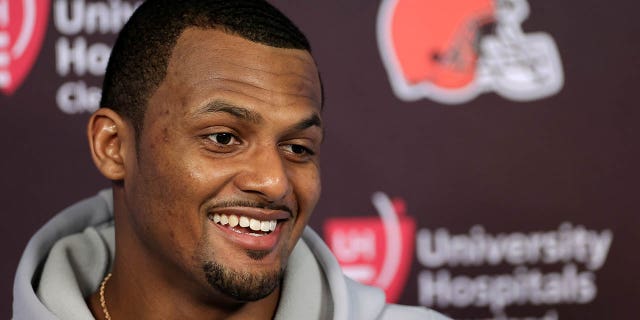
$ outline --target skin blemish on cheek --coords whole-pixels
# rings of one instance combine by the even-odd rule
[[[163,127],[162,134],[162,139],[165,143],[169,142],[169,131],[167,127],[165,127],[164,129]]]

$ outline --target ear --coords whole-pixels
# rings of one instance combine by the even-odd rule
[[[127,143],[134,143],[133,129],[128,122],[113,110],[106,108],[99,108],[91,117],[89,121],[87,131],[90,149],[93,161],[100,172],[107,178],[113,181],[123,180],[125,176],[125,162],[127,154]]]

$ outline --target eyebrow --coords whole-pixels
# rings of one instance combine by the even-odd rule
[[[205,105],[197,110],[193,115],[197,116],[209,113],[224,112],[242,120],[248,121],[253,123],[260,124],[264,121],[263,117],[259,114],[255,112],[242,107],[236,106],[224,101],[216,100]],[[292,127],[297,130],[303,130],[315,126],[322,128],[322,122],[318,114],[314,113],[310,117],[299,122]]]
[[[298,130],[302,130],[315,126],[322,128],[322,123],[320,118],[317,113],[312,115],[312,116],[306,119],[301,121],[293,127]]]
[[[217,100],[209,103],[198,109],[194,114],[196,116],[202,115],[204,114],[222,112],[227,113],[237,118],[254,123],[259,124],[263,122],[263,119],[261,115],[245,108],[235,106],[226,102]]]

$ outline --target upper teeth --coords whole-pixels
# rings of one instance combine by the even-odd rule
[[[277,220],[273,220],[261,221],[253,218],[249,218],[245,216],[230,215],[222,214],[213,214],[213,222],[223,225],[228,225],[231,227],[235,227],[239,225],[241,227],[249,227],[251,230],[267,232],[274,231],[277,225]]]

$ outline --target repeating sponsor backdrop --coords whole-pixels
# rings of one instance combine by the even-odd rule
[[[360,281],[385,288],[389,301],[432,307],[458,319],[634,319],[634,302],[640,297],[638,216],[640,112],[636,101],[640,83],[639,5],[635,1],[461,0],[306,1],[280,0],[273,2],[297,22],[310,39],[323,77],[327,99],[324,113],[327,135],[323,150],[323,197],[310,223],[332,248],[347,274]],[[73,202],[109,185],[92,166],[85,140],[85,124],[91,111],[98,107],[101,79],[115,35],[137,4],[131,0],[0,0],[0,123],[2,218],[0,236],[3,258],[0,281],[0,317],[9,318],[13,275],[20,255],[30,236],[52,215]]]

